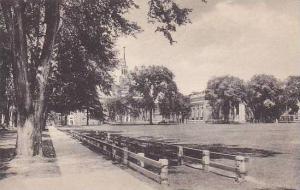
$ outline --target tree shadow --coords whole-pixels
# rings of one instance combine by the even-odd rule
[[[0,131],[0,140],[1,144],[0,149],[0,180],[5,178],[10,175],[14,175],[14,173],[10,172],[8,172],[9,168],[10,168],[9,163],[16,155],[15,152],[15,143],[16,133],[15,131],[5,130],[5,129]]]
[[[43,133],[42,136],[42,149],[43,157],[48,158],[56,158],[56,153],[50,136],[48,133]]]

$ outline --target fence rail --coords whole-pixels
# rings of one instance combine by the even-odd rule
[[[99,149],[106,155],[110,156],[112,160],[117,160],[121,161],[126,165],[131,168],[156,181],[164,185],[168,185],[168,159],[161,159],[158,161],[145,157],[143,153],[136,153],[129,151],[127,147],[122,148],[115,145],[111,142],[109,138],[106,140],[102,140],[82,134],[72,131],[68,131],[75,139],[93,146]],[[157,173],[149,170],[144,166],[150,166],[158,169],[160,171]],[[132,159],[136,160],[137,163],[130,161]]]
[[[181,159],[181,164],[189,165],[188,163],[184,163],[185,160],[190,160],[197,161],[197,163],[202,165],[202,169],[206,171],[210,171],[210,168],[215,168],[235,173],[235,179],[240,182],[245,180],[245,176],[247,175],[246,164],[246,163],[250,159],[243,156],[227,154],[215,152],[211,152],[208,150],[202,150],[198,149],[179,146],[178,151],[178,156],[180,161]],[[222,158],[229,160],[235,161],[234,166],[216,162],[215,161],[211,161],[210,156],[211,154],[222,155]],[[202,155],[201,158],[197,157],[193,155],[185,155],[186,150],[191,150],[197,153],[197,155]]]
[[[159,161],[146,157],[143,151],[136,153],[128,150],[128,148],[138,142],[138,146],[144,150],[152,143],[159,144],[166,152],[165,147],[171,148],[172,152],[175,153],[176,159],[176,163],[180,165],[192,166],[188,163],[191,162],[201,165],[202,167],[196,169],[202,169],[205,171],[209,171],[213,168],[233,172],[237,181],[244,181],[247,174],[246,163],[249,159],[249,158],[242,156],[209,151],[210,150],[204,150],[177,145],[159,142],[151,142],[144,140],[134,139],[129,137],[125,137],[118,134],[112,134],[108,132],[96,132],[98,138],[101,133],[100,139],[92,137],[73,131],[69,131],[74,138],[87,143],[101,150],[105,154],[109,156],[114,160],[118,160],[135,170],[156,181],[163,184],[168,184],[168,167],[169,161],[166,159],[159,159]],[[230,165],[215,161],[214,159],[211,159],[211,155],[220,155],[223,159],[233,161]],[[147,166],[157,169],[159,172],[150,171]],[[188,154],[189,150],[193,152],[193,154]],[[129,138],[133,142],[128,142]],[[133,158],[135,162],[131,162]],[[147,155],[151,157],[149,153]]]

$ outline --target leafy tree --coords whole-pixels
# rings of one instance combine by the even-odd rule
[[[98,64],[93,61],[85,59],[85,55],[81,48],[67,48],[64,40],[62,40],[58,47],[59,47],[59,51],[57,53],[57,62],[53,69],[52,75],[49,80],[49,87],[52,91],[49,92],[48,111],[53,111],[64,114],[67,114],[71,111],[87,109],[87,126],[89,119],[89,111],[93,110],[93,115],[97,115],[99,119],[103,116],[101,102],[100,104],[98,93],[99,89],[106,94],[108,94],[112,83],[112,77],[108,73],[114,65],[110,64],[106,67],[100,69]],[[71,44],[75,39],[70,40]],[[64,51],[67,49],[71,49],[72,50]]]
[[[171,115],[172,116],[174,121],[174,116],[178,121],[178,117],[181,117],[181,122],[182,122],[189,116],[191,109],[191,107],[190,102],[188,97],[184,97],[184,95],[179,92],[175,83],[174,81],[173,83],[171,83],[167,86],[167,90],[164,92],[163,96],[159,98],[158,103],[160,111],[160,114],[166,118],[170,119]]]
[[[170,118],[170,116],[175,114],[176,103],[178,92],[177,86],[176,86],[175,82],[171,82],[173,83],[168,84],[166,90],[165,92],[164,90],[163,96],[159,97],[158,102],[159,107],[160,111],[160,113],[163,117],[171,119]]]
[[[177,115],[181,115],[181,122],[185,122],[185,121],[190,115],[191,111],[191,107],[190,98],[183,95],[184,94],[178,93],[177,96],[175,104],[176,105],[175,110],[175,111]]]
[[[101,69],[112,63],[111,59],[115,58],[115,52],[113,49],[115,43],[115,39],[121,35],[132,35],[140,29],[136,23],[129,22],[123,15],[131,8],[137,6],[133,0],[107,0],[103,1],[93,0],[67,0],[63,1],[59,0],[16,0],[12,1],[4,0],[0,0],[0,27],[7,36],[12,63],[16,102],[18,114],[18,123],[17,154],[21,156],[32,156],[40,154],[41,138],[41,129],[44,125],[45,115],[47,108],[47,93],[52,91],[49,87],[49,78],[52,74],[54,65],[52,61],[57,55],[54,51],[56,43],[60,43],[58,36],[79,40],[72,46],[67,46],[67,51],[81,46],[86,54],[86,59],[92,59]],[[150,21],[154,23],[162,23],[157,26],[157,31],[162,32],[169,40],[171,44],[174,40],[171,37],[171,32],[176,31],[176,27],[185,24],[189,21],[187,16],[191,10],[179,8],[175,2],[171,0],[162,1],[158,0],[149,0],[149,9],[148,16]],[[70,56],[75,55],[71,52]]]
[[[222,114],[224,122],[228,123],[229,122],[229,118],[230,110],[233,110],[234,108],[238,108],[239,103],[245,102],[246,98],[246,91],[244,81],[236,77],[230,76],[223,76],[221,77],[217,77],[212,79],[208,81],[207,86],[207,88],[205,92],[205,97],[209,102],[210,105],[213,109],[213,117],[217,119],[221,118],[220,111]]]
[[[111,98],[106,102],[106,106],[108,114],[109,119],[113,121],[116,121],[118,116],[118,118],[122,123],[123,119],[122,117],[125,115],[130,114],[131,111],[129,99],[128,97],[113,97],[115,98]]]
[[[164,116],[166,118],[170,119],[172,115],[174,121],[175,116],[178,122],[184,122],[186,118],[188,118],[190,114],[191,110],[190,100],[189,98],[182,95],[182,94],[178,92],[172,97],[166,97],[162,98],[159,100],[159,104],[160,114]],[[180,121],[179,119],[180,117]]]
[[[300,101],[300,76],[291,76],[286,80],[285,85],[284,91],[286,99],[287,108],[289,108],[289,113],[292,114],[297,113],[299,109],[299,107],[298,105]]]
[[[131,77],[132,81],[130,88],[130,93],[135,94],[137,94],[143,97],[143,108],[149,112],[150,116],[150,124],[153,124],[152,120],[153,112],[154,108],[155,110],[155,103],[157,103],[159,99],[159,97],[161,97],[168,92],[168,88],[170,84],[174,84],[173,80],[174,76],[172,72],[167,68],[163,66],[150,66],[146,67],[137,68],[131,73]]]
[[[253,76],[251,80],[248,82],[247,87],[248,105],[252,111],[255,120],[259,122],[272,122],[276,119],[279,119],[280,115],[285,111],[285,100],[283,88],[282,84],[274,77],[275,76],[262,74]]]

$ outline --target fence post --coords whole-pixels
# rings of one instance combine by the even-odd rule
[[[136,154],[142,157],[145,157],[145,154],[143,153],[138,153]],[[140,161],[140,166],[144,168],[144,166],[145,166],[143,161]]]
[[[107,141],[110,142],[111,138],[111,134],[109,133],[107,133]]]
[[[202,163],[204,171],[209,171],[210,156],[210,154],[209,150],[203,150],[202,153],[203,154],[202,157]]]
[[[159,159],[159,161],[162,165],[160,176],[161,180],[161,184],[164,185],[168,185],[168,160],[166,159]]]
[[[124,152],[123,157],[123,161],[124,165],[128,165],[128,148],[126,147],[123,148],[123,154]]]
[[[103,145],[103,150],[105,156],[107,153],[107,146],[105,145]]]
[[[178,165],[183,165],[184,164],[183,153],[183,147],[182,146],[178,146]]]
[[[116,152],[117,154],[115,147],[114,149],[115,144],[112,144],[112,150],[111,159],[114,160],[116,159]]]
[[[235,179],[239,182],[241,182],[245,180],[246,172],[245,157],[241,156],[237,156],[235,157],[236,165],[236,172],[237,178]]]

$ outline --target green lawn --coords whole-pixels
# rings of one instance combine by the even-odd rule
[[[250,155],[250,161],[248,164],[249,176],[253,177],[253,180],[259,183],[264,183],[287,188],[300,189],[300,124],[241,124],[240,125],[202,124],[170,125],[121,125],[117,126],[101,125],[103,126],[78,127],[81,129],[118,131],[125,135],[134,137],[149,136],[157,138],[174,139],[179,143],[190,144],[196,144],[200,146],[216,146],[220,151],[233,149],[237,152],[246,153]]]

